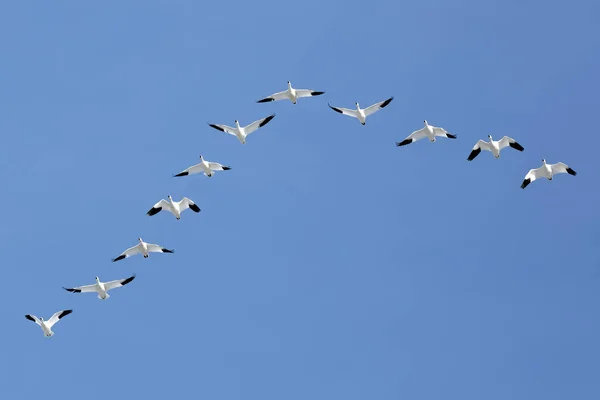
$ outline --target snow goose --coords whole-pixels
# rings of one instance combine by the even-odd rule
[[[226,125],[214,124],[208,124],[213,128],[237,137],[239,141],[245,145],[247,136],[268,123],[275,117],[275,113],[269,116],[256,121],[246,126],[241,127],[238,120],[234,120],[236,127],[231,127]]]
[[[554,164],[547,164],[545,159],[542,160],[543,165],[538,168],[530,170],[525,177],[521,185],[521,188],[524,189],[532,182],[540,178],[547,178],[548,180],[552,180],[554,175],[561,173],[567,173],[574,176],[578,174],[571,168],[565,164],[561,162]]]
[[[204,161],[202,154],[200,157],[200,163],[194,165],[173,176],[178,177],[201,173],[209,177],[213,176],[214,171],[224,171],[229,170],[232,168],[215,162]]]
[[[102,300],[107,300],[110,296],[107,292],[110,290],[121,287],[129,283],[135,279],[135,275],[131,276],[132,277],[106,282],[101,282],[98,277],[95,277],[96,283],[91,285],[81,286],[73,288],[63,288],[68,291],[74,293],[83,293],[94,292],[98,294],[98,298]]]
[[[509,146],[519,151],[523,151],[525,149],[513,139],[507,136],[504,137],[498,141],[494,141],[491,135],[487,135],[491,142],[486,142],[480,139],[473,148],[467,159],[469,161],[471,161],[477,157],[482,150],[490,151],[495,158],[500,158],[500,151],[505,148]]]
[[[40,326],[43,331],[45,337],[50,337],[54,335],[54,333],[51,329],[58,321],[68,314],[72,313],[72,310],[62,310],[55,313],[50,319],[46,321],[42,318],[39,318],[33,315],[29,314],[25,315],[25,318],[36,323],[36,324]]]
[[[173,201],[172,197],[169,194],[168,201],[162,199],[153,206],[147,213],[148,216],[153,216],[160,212],[163,209],[170,212],[175,216],[177,220],[180,220],[181,213],[188,208],[197,213],[198,213],[202,210],[192,200],[184,196],[183,199],[177,202]]]
[[[436,127],[428,124],[428,122],[424,119],[424,127],[410,134],[406,139],[401,142],[396,142],[396,146],[404,146],[422,139],[427,137],[431,142],[435,142],[437,137],[444,137],[454,139],[458,136],[451,134],[444,129],[440,127]]]
[[[117,257],[111,260],[114,262],[124,259],[137,254],[142,254],[144,258],[148,258],[150,252],[165,253],[174,253],[174,250],[170,250],[162,247],[156,244],[152,244],[144,242],[141,238],[138,238],[139,243],[136,245],[126,250]]]
[[[358,119],[362,125],[366,125],[366,118],[371,115],[387,106],[393,99],[393,96],[388,99],[374,104],[364,109],[360,109],[359,103],[355,103],[357,109],[350,109],[338,107],[333,107],[328,102],[328,106],[335,111],[342,114],[353,117]]]
[[[257,101],[257,103],[263,103],[276,101],[283,100],[288,100],[295,104],[296,104],[298,99],[304,97],[309,97],[321,95],[325,93],[324,91],[318,91],[306,89],[297,89],[293,88],[290,81],[287,82],[288,88],[284,91],[276,93]]]

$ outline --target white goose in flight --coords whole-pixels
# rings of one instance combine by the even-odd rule
[[[482,150],[490,151],[496,159],[500,158],[500,151],[505,148],[509,146],[519,151],[523,151],[525,149],[513,139],[507,136],[504,137],[498,141],[494,141],[491,135],[487,135],[491,142],[486,142],[480,139],[473,148],[467,159],[469,161],[471,161],[477,157]]]
[[[435,142],[437,137],[444,137],[454,139],[458,136],[451,134],[444,129],[440,127],[436,127],[428,124],[427,120],[424,120],[424,127],[410,134],[406,139],[401,142],[396,142],[396,146],[404,146],[412,143],[427,137],[430,142]]]
[[[42,318],[39,318],[33,315],[29,314],[25,315],[25,318],[36,323],[36,324],[40,326],[43,331],[45,337],[50,337],[54,335],[54,333],[51,329],[60,319],[69,314],[72,313],[72,310],[62,310],[55,313],[50,319],[46,321]]]
[[[198,213],[202,210],[191,199],[184,197],[178,202],[173,201],[172,197],[169,194],[168,197],[169,201],[162,199],[153,206],[147,213],[148,216],[153,216],[160,212],[161,210],[165,210],[171,212],[175,216],[177,220],[180,220],[181,213],[188,208],[197,213]]]
[[[81,286],[73,288],[63,288],[68,291],[74,293],[83,293],[94,292],[98,294],[98,298],[102,300],[107,300],[110,296],[107,292],[110,290],[121,287],[129,283],[135,279],[135,275],[131,276],[132,277],[106,282],[101,282],[98,277],[95,277],[96,283],[91,285]]]
[[[297,89],[293,88],[290,81],[287,82],[288,88],[284,91],[276,93],[257,101],[257,103],[263,103],[282,100],[288,100],[295,104],[296,104],[298,99],[304,97],[309,97],[321,95],[325,93],[324,91],[318,91],[306,89]]]
[[[238,120],[234,120],[236,127],[231,127],[226,125],[214,124],[208,124],[213,128],[237,137],[239,141],[245,145],[247,136],[268,123],[275,117],[275,113],[269,116],[256,121],[246,126],[241,127]]]
[[[229,170],[232,168],[215,162],[204,161],[202,154],[200,157],[200,163],[194,165],[173,176],[176,177],[186,176],[188,175],[202,173],[208,177],[212,177],[215,170],[216,171],[224,171]]]
[[[342,114],[353,117],[358,119],[362,125],[366,125],[366,118],[387,106],[393,99],[393,96],[388,99],[374,104],[364,109],[360,109],[359,103],[355,103],[357,109],[350,109],[338,107],[333,107],[328,102],[328,106],[335,111]]]
[[[150,252],[165,253],[174,253],[174,250],[170,250],[162,247],[156,244],[152,244],[144,242],[141,238],[138,238],[139,243],[136,245],[126,250],[117,257],[111,260],[114,262],[124,259],[137,254],[142,254],[144,258],[148,258]]]
[[[567,173],[574,176],[578,174],[575,171],[567,165],[561,162],[554,164],[547,164],[545,159],[542,160],[543,165],[538,168],[530,170],[525,177],[521,185],[521,188],[524,189],[532,182],[540,178],[547,178],[548,180],[552,180],[554,175],[561,173]]]

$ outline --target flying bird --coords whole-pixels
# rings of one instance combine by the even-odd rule
[[[173,201],[172,197],[169,194],[168,201],[162,199],[153,206],[147,213],[148,216],[153,216],[160,212],[161,210],[165,210],[171,212],[175,216],[177,220],[180,220],[181,214],[184,211],[188,208],[197,213],[198,213],[202,210],[191,199],[184,197],[178,202]]]
[[[224,171],[229,170],[232,168],[215,162],[204,161],[202,154],[200,157],[200,163],[194,165],[173,176],[178,177],[201,173],[209,177],[212,177],[215,171]]]
[[[60,319],[69,314],[74,310],[62,310],[55,313],[50,319],[46,321],[42,318],[39,318],[33,315],[29,314],[25,315],[25,318],[29,320],[34,322],[41,327],[45,337],[50,337],[54,335],[54,333],[51,329]]]
[[[117,257],[111,260],[114,262],[130,257],[137,254],[142,254],[144,258],[148,258],[150,253],[154,252],[159,253],[174,253],[174,250],[170,250],[162,247],[156,244],[152,244],[144,242],[141,238],[138,238],[139,243],[136,245],[126,250]]]
[[[500,151],[505,148],[509,146],[519,151],[523,151],[525,149],[513,139],[507,136],[505,136],[498,141],[494,141],[491,135],[487,135],[491,142],[486,142],[482,140],[478,141],[473,148],[467,159],[469,161],[471,161],[477,157],[482,150],[490,151],[496,159],[500,158]]]
[[[275,113],[269,116],[256,121],[246,126],[241,127],[238,120],[234,120],[236,127],[231,127],[226,125],[214,124],[208,124],[213,128],[237,137],[239,141],[245,145],[247,136],[268,123],[275,117]]]
[[[288,88],[284,91],[276,93],[257,101],[257,103],[263,103],[282,100],[288,100],[295,104],[296,104],[298,99],[304,97],[309,97],[321,95],[325,93],[324,91],[318,91],[307,89],[297,89],[293,88],[290,81],[287,82]]]
[[[357,109],[350,109],[338,107],[333,107],[328,102],[328,106],[335,111],[342,114],[353,117],[358,119],[362,125],[366,125],[366,118],[387,106],[393,99],[393,96],[388,99],[374,104],[364,109],[360,109],[359,103],[355,103]]]
[[[452,139],[456,139],[458,136],[451,134],[444,129],[440,127],[436,127],[428,124],[428,122],[424,119],[424,127],[410,134],[406,139],[401,142],[396,142],[396,146],[404,146],[412,143],[427,137],[431,142],[435,142],[437,137],[444,137]]]
[[[542,160],[543,165],[538,168],[530,170],[525,177],[521,185],[521,188],[524,189],[532,182],[540,178],[547,178],[548,180],[552,180],[554,175],[562,173],[567,173],[574,176],[578,174],[575,171],[567,165],[561,162],[554,164],[547,164],[545,159]]]
[[[110,296],[107,291],[121,287],[126,285],[135,279],[135,275],[131,276],[132,277],[106,282],[101,282],[98,277],[95,277],[96,283],[91,285],[81,286],[73,288],[63,288],[68,291],[74,293],[83,293],[94,292],[98,294],[98,298],[102,300],[107,300]]]

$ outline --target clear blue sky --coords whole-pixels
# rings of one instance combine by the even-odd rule
[[[600,57],[597,1],[468,1],[366,2],[274,1],[253,2],[123,1],[4,2],[0,14],[0,165],[4,211],[0,232],[2,259],[0,395],[3,399],[67,398],[116,399],[305,400],[309,399],[378,400],[552,400],[600,398],[600,258],[597,250],[600,227],[597,128]],[[465,161],[474,143],[488,134],[513,137],[526,148],[523,154],[508,148],[499,160],[484,152],[472,163]],[[61,288],[127,277],[134,272],[138,278],[103,302],[91,294],[74,295]],[[165,213],[147,218],[146,210],[166,195],[193,198],[203,212],[186,212],[180,221]],[[529,169],[539,167],[542,159],[570,164],[578,173],[532,183],[525,191],[518,187]],[[393,144],[422,126],[423,118],[458,135],[458,140],[423,141],[399,149]],[[357,100],[363,107],[393,95],[396,99],[364,125],[330,110],[326,103],[350,108]],[[212,129],[206,123],[245,124],[275,112],[276,118],[241,145],[236,138]],[[258,105],[255,100],[284,89],[288,79],[296,87],[327,91],[322,97]],[[140,238],[175,250],[175,254],[109,261]],[[199,155],[233,167],[210,178],[199,175],[173,179],[172,175],[197,162]],[[56,325],[51,339],[23,317],[28,312],[45,318],[67,307],[75,311]]]

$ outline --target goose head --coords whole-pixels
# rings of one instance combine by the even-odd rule
[[[427,120],[425,120],[423,121],[425,126],[428,126],[428,124]]]
[[[138,240],[141,244],[143,242],[142,239],[143,238],[138,237]]]
[[[199,158],[202,162],[203,159],[203,156],[201,155],[200,154]]]
[[[291,82],[289,81],[287,81],[288,88],[291,88]]]
[[[546,164],[546,160],[544,159],[542,159],[542,163],[545,165]]]
[[[171,195],[168,195],[168,199],[172,201],[172,199]]]
[[[355,102],[355,104],[358,110],[360,107],[358,102],[357,102]]]
[[[234,122],[237,128],[238,127],[240,126],[239,123],[239,122],[240,121],[236,120]]]
[[[96,276],[95,278],[96,282],[99,282],[99,277]]]
[[[488,134],[487,137],[491,140],[493,140],[491,134]]]

